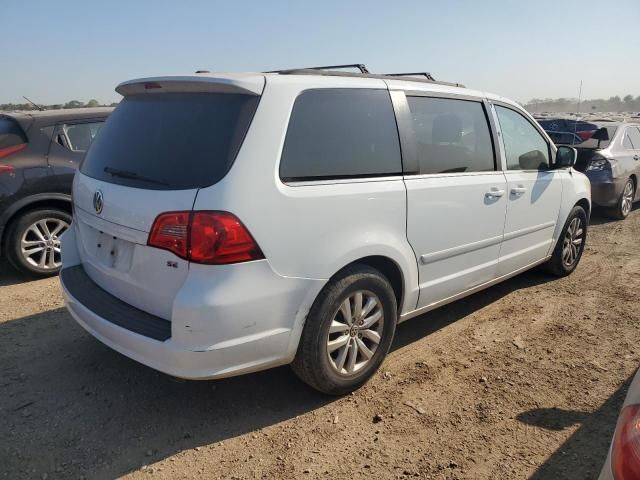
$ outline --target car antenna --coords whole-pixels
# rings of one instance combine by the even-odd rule
[[[33,105],[40,111],[44,111],[44,109],[31,100],[25,96],[23,96],[23,98]]]

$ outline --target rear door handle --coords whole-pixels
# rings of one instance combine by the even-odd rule
[[[513,187],[511,190],[511,194],[519,196],[525,193],[526,192],[526,188],[524,187]]]
[[[488,192],[486,192],[485,196],[489,198],[498,198],[503,196],[505,192],[505,191],[500,189],[494,188],[493,188]]]

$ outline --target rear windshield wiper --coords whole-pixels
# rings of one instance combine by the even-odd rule
[[[115,177],[138,180],[140,181],[166,186],[170,185],[169,184],[158,180],[143,176],[137,174],[137,173],[130,171],[113,168],[106,166],[103,171]]]

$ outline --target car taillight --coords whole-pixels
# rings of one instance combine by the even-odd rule
[[[640,405],[629,405],[622,410],[616,427],[611,456],[611,465],[615,480],[630,480],[640,478]]]
[[[587,171],[600,171],[607,170],[611,169],[611,165],[610,161],[606,158],[598,154],[593,154],[590,160],[590,162],[587,168]]]
[[[593,134],[596,130],[588,130],[584,131],[579,131],[575,133],[580,137],[582,141],[585,141],[589,139]]]
[[[148,241],[147,245],[168,250],[180,257],[196,263],[211,264],[226,264],[242,262],[264,258],[262,252],[249,232],[239,219],[230,213],[218,211],[196,211],[192,212],[171,212],[160,214],[155,220]]]
[[[0,158],[4,158],[8,156],[18,152],[25,149],[27,147],[27,143],[23,143],[21,144],[13,145],[8,147],[0,148]]]
[[[264,258],[262,252],[249,232],[237,217],[227,212],[194,212],[190,232],[190,260],[198,263],[215,264],[224,264],[241,262]]]
[[[148,244],[155,247],[168,250],[183,258],[188,258],[188,229],[190,221],[191,212],[168,212],[159,215],[155,220],[148,239]]]

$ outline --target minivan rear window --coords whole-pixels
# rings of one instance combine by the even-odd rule
[[[0,149],[10,147],[21,144],[26,143],[27,139],[21,127],[15,120],[9,117],[0,116]]]
[[[304,92],[296,99],[291,116],[280,162],[280,176],[283,181],[341,179],[396,175],[402,174],[400,146],[393,108],[388,91],[371,89],[312,89]]]
[[[258,103],[259,97],[242,94],[214,93],[162,93],[126,96],[108,119],[87,153],[80,170],[85,175],[108,182],[145,189],[174,190],[201,188],[212,185],[222,179],[230,168],[241,145]]]

